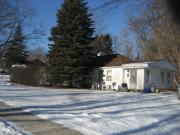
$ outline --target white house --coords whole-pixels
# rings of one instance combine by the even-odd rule
[[[121,86],[122,83],[127,83],[128,87],[128,89],[143,89],[147,87],[153,86],[157,88],[164,89],[171,89],[173,86],[173,78],[174,74],[177,70],[166,60],[156,60],[152,61],[136,62],[131,62],[127,57],[120,55],[113,55],[113,58],[106,63],[102,66],[100,68],[103,72],[103,79],[104,85],[112,88],[114,83],[117,86]],[[99,60],[104,57],[106,56],[99,56]]]

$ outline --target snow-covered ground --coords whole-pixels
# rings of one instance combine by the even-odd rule
[[[10,76],[8,75],[1,75],[0,73],[0,85],[11,85],[10,78]]]
[[[0,135],[28,135],[28,133],[23,133],[25,132],[20,129],[16,127],[16,126],[9,122],[4,120],[0,119]]]
[[[75,129],[87,135],[127,135],[131,134],[144,135],[180,135],[180,101],[177,100],[175,93],[169,94],[153,94],[131,93],[126,93],[106,92],[87,90],[63,90],[43,88],[34,87],[18,86],[0,86],[0,99],[8,104],[19,107],[22,107],[25,111],[29,111],[38,116],[44,119],[48,119],[54,122],[62,124],[70,128]]]

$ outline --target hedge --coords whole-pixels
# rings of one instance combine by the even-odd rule
[[[45,68],[43,67],[29,66],[27,67],[13,67],[11,70],[11,81],[16,83],[28,85],[38,86],[41,85],[45,85],[47,83],[46,80]]]

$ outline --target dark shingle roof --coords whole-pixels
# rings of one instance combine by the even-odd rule
[[[104,67],[117,66],[121,66],[123,64],[131,62],[131,60],[126,56],[125,56],[118,54],[112,54],[108,55],[98,56],[95,58],[94,64],[99,67]]]
[[[36,59],[31,61],[30,60],[29,65],[38,66],[44,66],[48,65],[44,62],[38,59]]]

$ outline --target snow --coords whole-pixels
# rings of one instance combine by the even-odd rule
[[[0,85],[11,85],[10,78],[10,76],[8,75],[1,75],[0,73]]]
[[[28,135],[28,133],[26,133],[20,129],[16,127],[16,126],[9,122],[4,120],[0,119],[0,135]]]
[[[5,86],[0,86],[0,99],[8,104],[13,106],[22,107],[24,111],[30,112],[44,119],[47,119],[56,123],[62,124],[67,127],[77,130],[87,135],[127,135],[131,134],[142,135],[180,135],[180,102],[176,98],[176,93],[164,94],[154,94],[132,93],[127,93],[100,91],[85,90],[61,89],[55,89],[35,87],[20,86],[20,85],[7,86],[3,85]]]

